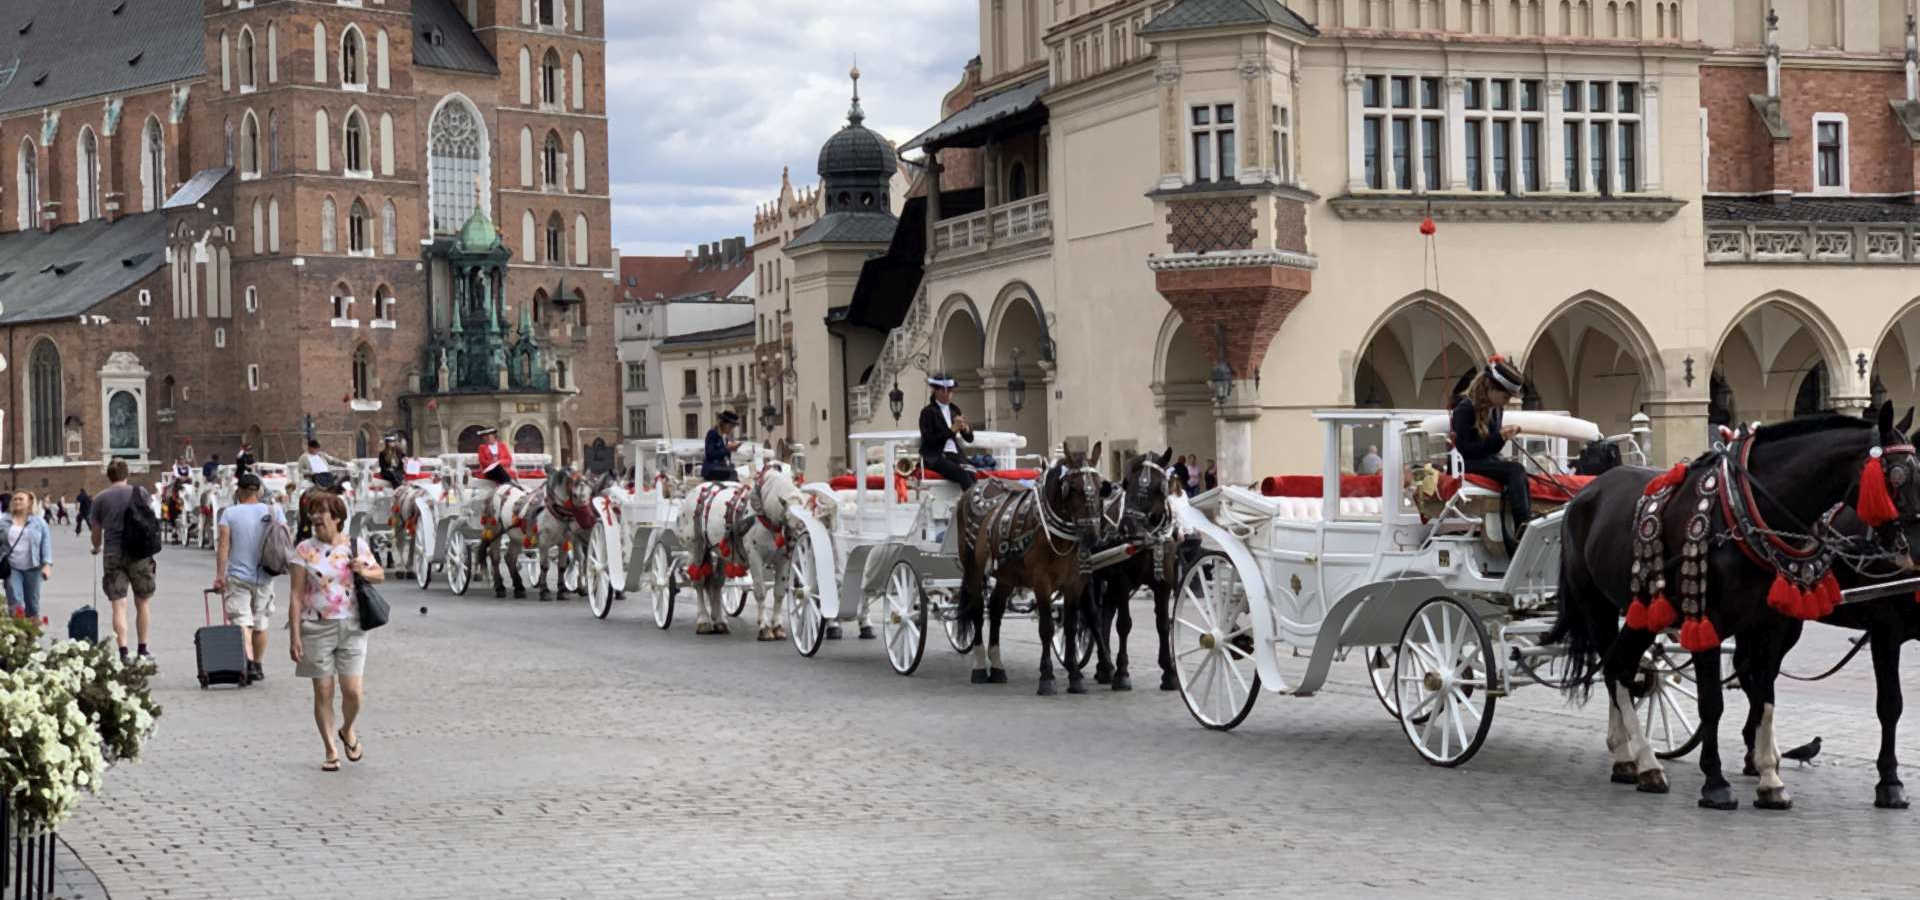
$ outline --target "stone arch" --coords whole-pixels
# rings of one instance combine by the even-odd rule
[[[1212,369],[1209,359],[1201,350],[1202,345],[1176,310],[1169,309],[1160,327],[1156,340],[1151,387],[1164,430],[1163,446],[1172,447],[1176,456],[1190,455],[1197,457],[1197,469],[1216,455],[1216,436],[1209,377]]]
[[[1883,388],[1888,399],[1903,408],[1920,402],[1920,298],[1915,298],[1902,305],[1881,330],[1875,340],[1870,370],[1874,386]]]
[[[1049,426],[1049,401],[1051,394],[1051,362],[1045,359],[1049,339],[1044,310],[1037,296],[1026,282],[1014,281],[1002,289],[996,300],[987,331],[986,358],[992,382],[987,391],[988,420],[996,430],[1011,431],[1025,435],[1032,448],[1050,448],[1052,441]],[[1016,371],[1025,383],[1024,403],[1019,411],[1013,410],[1011,380]]]
[[[1521,361],[1540,408],[1564,410],[1597,423],[1608,433],[1623,433],[1630,428],[1632,416],[1649,400],[1664,396],[1665,377],[1656,342],[1633,312],[1612,298],[1591,290],[1571,297],[1546,315],[1530,339]]]
[[[1710,422],[1783,420],[1806,408],[1799,398],[1801,383],[1818,372],[1829,407],[1834,397],[1852,391],[1836,390],[1836,385],[1850,385],[1855,379],[1837,329],[1822,311],[1804,298],[1787,292],[1772,292],[1746,305],[1733,316],[1718,338],[1710,367]]]
[[[951,294],[941,305],[934,320],[934,335],[929,356],[929,373],[944,371],[956,380],[955,403],[976,417],[984,413],[981,373],[985,366],[985,335],[980,314],[972,299],[963,293]],[[902,385],[903,392],[911,399],[920,396],[927,386],[922,385]]]
[[[1438,293],[1421,290],[1395,301],[1366,330],[1347,374],[1346,394],[1350,403],[1377,407],[1442,408],[1455,380],[1470,367],[1476,367],[1494,352],[1491,340],[1476,320],[1460,304]],[[1377,389],[1386,396],[1360,396],[1361,388]],[[1428,326],[1416,330],[1416,322]]]
[[[481,429],[486,426],[479,424],[470,424],[462,429],[458,434],[456,440],[456,452],[463,453],[476,453],[484,438],[480,433]]]
[[[990,360],[1011,360],[1010,348],[998,346],[995,336],[1001,334],[1006,316],[1020,306],[1028,307],[1035,321],[1041,325],[1042,334],[1047,334],[1045,309],[1035,290],[1025,280],[1014,280],[1006,284],[996,296],[983,329],[988,338],[986,357]],[[1033,358],[1029,355],[1022,358]]]

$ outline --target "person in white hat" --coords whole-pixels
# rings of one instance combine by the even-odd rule
[[[490,426],[484,426],[477,432],[483,441],[478,449],[476,466],[479,470],[480,477],[501,485],[512,483],[513,458],[510,448],[498,438],[497,428]]]
[[[1497,355],[1491,358],[1483,371],[1473,378],[1452,412],[1450,429],[1455,451],[1460,452],[1465,472],[1487,477],[1501,484],[1504,503],[1513,525],[1503,530],[1503,540],[1510,559],[1517,546],[1519,538],[1531,516],[1528,477],[1520,462],[1500,457],[1506,443],[1520,433],[1520,426],[1508,426],[1503,423],[1503,408],[1524,390],[1523,376],[1502,357]]]
[[[973,470],[964,463],[961,453],[961,443],[973,441],[973,432],[960,408],[951,401],[956,381],[945,373],[935,373],[927,378],[933,397],[920,414],[919,427],[921,438],[920,450],[923,467],[966,489],[977,480]]]

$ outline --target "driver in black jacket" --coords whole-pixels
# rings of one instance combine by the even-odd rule
[[[960,444],[973,440],[973,432],[961,410],[951,402],[955,380],[945,373],[935,373],[927,378],[933,397],[920,413],[919,426],[921,441],[920,451],[923,467],[958,485],[964,491],[976,481],[975,473],[963,461]]]

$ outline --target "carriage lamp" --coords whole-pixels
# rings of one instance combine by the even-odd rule
[[[1013,357],[1013,366],[1007,385],[1010,407],[1016,415],[1021,411],[1025,404],[1026,382],[1020,371],[1019,363],[1021,352],[1020,348],[1015,348],[1012,353]]]
[[[903,413],[905,397],[903,392],[899,386],[896,378],[887,396],[890,411],[894,420],[898,423]]]
[[[778,420],[778,413],[774,406],[769,404],[764,406],[760,413],[759,420],[764,432],[770,433],[774,428]]]
[[[1225,327],[1223,323],[1216,323],[1216,334],[1218,351],[1216,362],[1212,369],[1209,379],[1215,402],[1220,405],[1224,405],[1230,400],[1233,390],[1234,373],[1226,360],[1227,355]]]

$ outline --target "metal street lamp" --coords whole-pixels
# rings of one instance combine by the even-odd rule
[[[1227,364],[1226,337],[1224,323],[1216,323],[1217,358],[1209,379],[1215,402],[1220,405],[1225,405],[1232,397],[1234,374],[1233,369]]]
[[[759,421],[763,427],[763,431],[770,434],[774,428],[778,420],[778,411],[770,404],[764,406],[760,413]]]
[[[1018,347],[1012,350],[1013,362],[1013,368],[1007,383],[1010,406],[1015,414],[1020,413],[1025,405],[1026,382],[1020,372],[1019,362],[1022,352]]]
[[[897,381],[897,376],[887,396],[890,411],[894,420],[898,423],[903,413],[905,396]]]

